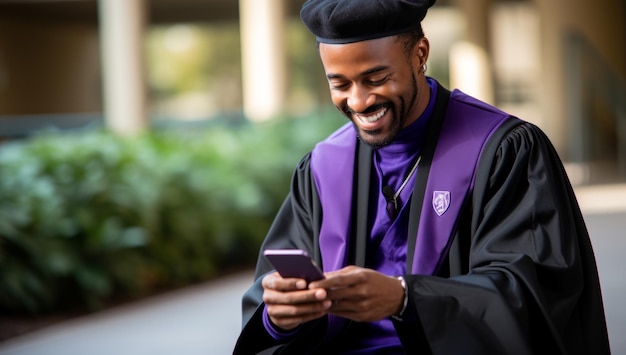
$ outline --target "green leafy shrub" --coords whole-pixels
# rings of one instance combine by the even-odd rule
[[[271,123],[234,126],[216,125],[200,130],[154,130],[139,137],[125,138],[100,130],[72,133],[49,133],[27,140],[3,144],[0,151],[0,311],[12,313],[41,313],[71,307],[99,308],[111,297],[141,296],[162,288],[173,287],[208,279],[230,268],[254,264],[259,245],[287,191],[293,168],[303,154],[343,121],[332,114],[322,114],[315,117],[277,120]]]

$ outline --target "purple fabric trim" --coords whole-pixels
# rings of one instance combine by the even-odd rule
[[[312,171],[317,187],[321,203],[323,214],[320,232],[320,247],[324,272],[333,271],[345,266],[347,246],[350,233],[352,191],[357,135],[351,123],[348,123],[322,143],[318,144],[312,153],[311,160]]]
[[[283,331],[276,328],[273,324],[269,318],[266,307],[264,306],[262,317],[263,324],[266,330],[270,336],[276,340],[281,341],[285,340],[297,333],[299,326],[293,330],[289,331]]]
[[[326,140],[316,146],[311,155],[311,169],[319,195],[323,213],[319,240],[323,271],[325,272],[337,270],[346,265],[348,243],[349,239],[352,201],[352,189],[357,138],[357,134],[351,123],[347,123]],[[332,336],[336,335],[347,320],[333,315],[328,315],[328,334]]]
[[[431,275],[436,273],[447,252],[453,234],[456,226],[457,219],[465,199],[472,191],[476,168],[481,153],[485,144],[497,128],[509,115],[455,90],[451,94],[441,132],[446,134],[440,135],[432,162],[425,193],[416,243],[412,273]],[[443,214],[438,215],[433,205],[434,191],[449,192],[449,205]],[[453,171],[448,167],[454,167]]]

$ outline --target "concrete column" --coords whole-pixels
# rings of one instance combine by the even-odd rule
[[[467,30],[465,33],[465,40],[484,49],[485,51],[489,52],[489,20],[490,6],[493,0],[473,0],[469,1],[465,0],[454,0],[455,7],[461,11],[465,15]]]
[[[489,37],[489,8],[492,0],[455,0],[454,4],[463,14],[466,19],[466,28],[464,41],[452,46],[450,54],[450,87],[456,87],[489,103],[494,103],[493,82],[493,76],[491,71]]]
[[[117,133],[129,135],[138,133],[146,129],[147,125],[144,50],[144,32],[147,8],[144,0],[99,0],[99,15],[101,39],[103,85],[105,121],[108,128]]]
[[[285,16],[285,0],[239,0],[242,54],[243,96],[244,114],[253,121],[261,121],[269,119],[281,112],[285,105],[286,89],[286,63],[283,37]]]
[[[466,93],[486,102],[491,104],[495,104],[492,75],[492,70],[490,66],[490,61],[484,48],[467,41],[461,41],[453,45],[450,49],[450,75],[451,87],[460,89]]]

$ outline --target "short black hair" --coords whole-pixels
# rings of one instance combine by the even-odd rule
[[[425,35],[422,28],[421,23],[418,27],[408,32],[402,33],[396,36],[397,40],[402,44],[404,51],[407,56],[410,56],[412,50],[415,46]]]

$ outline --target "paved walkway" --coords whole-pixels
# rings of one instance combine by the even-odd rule
[[[0,343],[0,355],[222,355],[231,354],[240,328],[240,300],[243,293],[252,281],[252,272],[244,272],[227,278],[187,288],[61,323]],[[595,250],[603,291],[612,350],[613,354],[626,354],[626,309],[623,305],[623,296],[626,292],[624,273],[626,269],[626,185],[605,185],[577,190],[577,195],[585,216]]]
[[[224,279],[175,291],[58,324],[0,343],[0,354],[5,355],[211,355],[231,354],[241,325],[240,297],[252,281],[252,272],[238,274]]]

